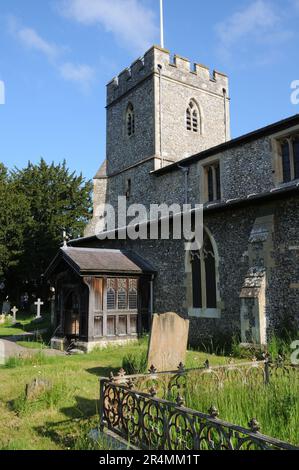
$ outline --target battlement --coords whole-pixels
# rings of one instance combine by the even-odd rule
[[[169,51],[158,46],[154,46],[146,52],[143,57],[138,59],[129,67],[124,70],[107,85],[107,103],[108,105],[129,91],[140,82],[153,75],[161,73],[163,77],[182,82],[222,96],[225,89],[228,96],[228,77],[224,74],[214,70],[212,73],[209,68],[201,64],[195,63],[191,64],[190,60],[175,54],[173,60]],[[158,66],[161,66],[160,71]]]

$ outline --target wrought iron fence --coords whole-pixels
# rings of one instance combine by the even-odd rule
[[[299,448],[282,441],[261,434],[259,424],[255,418],[248,423],[249,429],[220,420],[218,411],[213,405],[206,414],[185,407],[183,396],[189,375],[196,374],[197,379],[202,381],[211,380],[217,387],[221,387],[225,381],[231,378],[240,380],[249,385],[252,381],[261,380],[266,386],[273,376],[284,375],[299,371],[295,366],[286,365],[282,360],[272,364],[269,360],[259,361],[254,360],[252,363],[230,364],[226,366],[211,367],[207,361],[203,368],[186,370],[181,363],[177,371],[159,373],[152,366],[148,374],[126,376],[122,369],[116,377],[111,374],[110,379],[104,378],[100,379],[100,403],[101,425],[103,430],[105,426],[111,431],[124,438],[131,444],[143,449],[166,450],[269,450],[273,449],[299,450]]]

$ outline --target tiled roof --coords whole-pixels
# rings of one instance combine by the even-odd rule
[[[59,251],[44,275],[47,277],[53,272],[61,260],[65,261],[68,264],[80,275],[88,275],[104,273],[111,274],[133,274],[154,273],[155,271],[149,264],[133,252],[127,252],[118,250],[108,249],[92,248],[63,247]]]

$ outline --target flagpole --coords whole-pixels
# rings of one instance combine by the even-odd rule
[[[164,27],[163,10],[163,0],[160,0],[160,33],[161,37],[160,38],[160,42],[161,48],[164,48]]]

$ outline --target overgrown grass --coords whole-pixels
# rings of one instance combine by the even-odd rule
[[[35,367],[47,364],[58,364],[59,362],[59,358],[55,356],[45,356],[42,351],[39,352],[31,356],[25,357],[11,357],[7,359],[4,366],[2,366],[4,368],[10,369],[22,367],[27,366],[33,366]],[[1,367],[0,368],[1,371]]]
[[[211,336],[199,341],[199,346],[193,349],[195,350],[218,356],[230,356],[237,359],[251,359],[254,357],[262,361],[265,353],[269,353],[274,360],[281,356],[288,360],[292,353],[291,345],[294,340],[299,339],[299,331],[283,329],[278,333],[273,333],[270,338],[266,347],[260,347],[256,346],[248,347],[249,346],[244,347],[241,343],[241,338],[237,335],[232,336],[223,334],[219,334],[213,337]]]
[[[56,407],[65,400],[67,396],[70,392],[67,387],[65,383],[61,382],[56,384],[55,384],[48,389],[41,393],[36,399],[32,400],[27,399],[25,391],[19,396],[11,402],[11,409],[16,412],[20,416],[24,416],[33,413],[37,411],[41,411]]]
[[[139,374],[145,373],[147,370],[147,351],[143,351],[135,355],[129,354],[123,358],[122,366],[125,371],[130,375]]]
[[[206,413],[213,404],[219,411],[221,419],[248,428],[248,423],[252,418],[256,418],[260,424],[262,432],[267,435],[298,445],[299,445],[299,372],[292,371],[285,375],[273,376],[269,385],[264,385],[262,380],[253,380],[248,384],[244,384],[241,380],[236,377],[233,379],[225,381],[221,387],[217,387],[216,382],[212,380],[201,381],[195,374],[191,375],[187,385],[185,398],[187,406]]]
[[[94,351],[88,355],[68,356],[47,356],[41,351],[29,358],[12,358],[7,361],[6,366],[0,367],[0,449],[88,449],[92,450],[103,449],[110,449],[113,444],[102,436],[97,443],[89,437],[90,430],[98,428],[98,377],[108,376],[111,371],[116,374],[120,368],[126,364],[133,367],[128,373],[143,367],[148,341],[144,339],[137,343],[122,347],[110,346],[106,349]],[[249,420],[254,416],[260,423],[264,433],[299,445],[298,426],[299,419],[298,400],[298,382],[285,378],[266,387],[257,384],[245,389],[241,382],[227,383],[221,390],[208,385],[204,387],[199,380],[194,379],[187,390],[186,405],[206,413],[213,403],[219,410],[221,418],[246,427]],[[43,377],[53,385],[53,389],[42,394],[37,400],[27,403],[24,397],[25,386],[37,377]],[[230,358],[194,351],[187,352],[186,368],[201,367],[207,358],[211,365],[226,364]]]
[[[126,374],[130,375],[146,373],[147,371],[147,349],[148,339],[149,338],[145,337],[139,340],[139,348],[138,352],[133,353],[135,354],[130,353],[124,356],[122,362],[122,367],[126,372]]]
[[[94,442],[89,436],[90,431],[97,428],[99,424],[98,419],[99,376],[108,377],[111,370],[115,375],[122,366],[124,356],[138,357],[147,350],[147,339],[143,339],[139,342],[122,347],[111,346],[103,350],[96,350],[89,354],[74,356],[46,356],[42,350],[31,357],[9,359],[5,366],[0,366],[0,449],[18,450],[47,449],[88,449],[93,450],[102,449],[107,450],[115,445],[101,436],[98,442]],[[43,395],[35,402],[28,404],[24,402],[24,393],[26,385],[36,378],[41,377],[52,383],[54,388],[53,392]],[[202,366],[207,357],[212,364],[225,363],[227,359],[191,351],[187,355],[186,367]]]

